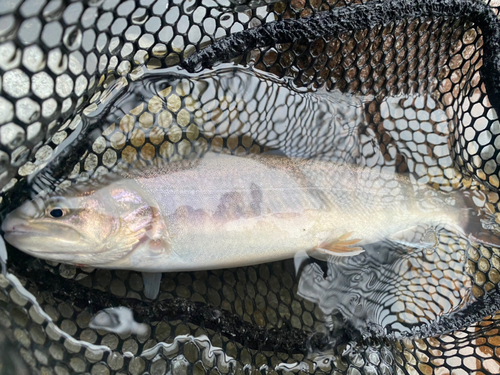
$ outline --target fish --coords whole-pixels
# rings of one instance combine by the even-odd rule
[[[426,186],[420,186],[401,174],[376,171],[370,168],[313,159],[304,159],[273,155],[256,155],[250,156],[214,155],[195,160],[181,160],[139,170],[111,173],[89,181],[77,183],[67,189],[28,201],[8,214],[1,224],[5,240],[23,252],[42,259],[88,267],[135,270],[143,273],[146,287],[158,290],[162,272],[216,269],[252,265],[291,258],[304,251],[310,256],[325,260],[332,256],[354,256],[364,251],[363,245],[391,238],[407,238],[407,231],[419,225],[452,227],[463,234],[470,217],[467,200],[463,193],[446,194]]]

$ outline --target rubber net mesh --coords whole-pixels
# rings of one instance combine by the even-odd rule
[[[289,156],[314,157],[396,171],[441,190],[489,187],[480,205],[498,213],[500,125],[485,88],[496,76],[485,74],[483,58],[487,36],[468,14],[427,16],[412,12],[365,28],[327,33],[313,40],[290,22],[290,36],[255,46],[224,38],[251,30],[262,30],[283,20],[305,19],[312,14],[363,3],[359,1],[316,0],[270,1],[90,0],[86,1],[4,0],[0,2],[0,164],[1,208],[4,214],[37,191],[57,188],[112,170],[202,156],[207,150],[238,155],[276,150]],[[43,310],[23,294],[13,280],[0,275],[0,373],[81,374],[197,374],[317,372],[335,374],[487,374],[500,372],[500,294],[500,251],[495,248],[471,245],[444,231],[439,233],[436,250],[388,249],[381,244],[366,255],[329,264],[308,263],[298,275],[292,260],[227,270],[164,274],[159,298],[153,302],[144,297],[142,279],[137,272],[82,268],[37,260],[9,247],[9,269],[36,298]],[[118,334],[88,327],[95,312],[111,306],[127,306],[146,327],[140,334]],[[366,1],[366,18],[376,20],[382,5],[406,1]],[[110,347],[112,353],[106,353],[81,345],[82,341]],[[500,3],[495,0],[480,4],[495,16]],[[206,60],[200,53],[217,42],[224,41]],[[152,354],[143,354],[161,342],[166,343]],[[408,9],[426,1],[407,1]]]

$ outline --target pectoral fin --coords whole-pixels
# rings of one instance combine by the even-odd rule
[[[349,232],[337,238],[329,238],[313,249],[308,251],[308,255],[314,258],[321,260],[328,260],[332,256],[355,256],[365,251],[362,247],[352,246],[361,241],[361,239],[349,239],[353,232]]]
[[[147,298],[152,299],[156,299],[159,293],[162,276],[162,273],[158,272],[153,273],[147,272],[142,272],[144,287],[144,294]]]
[[[294,265],[296,273],[296,275],[298,275],[301,268],[304,263],[310,259],[310,258],[306,251],[301,251],[297,253],[296,253],[294,257]]]

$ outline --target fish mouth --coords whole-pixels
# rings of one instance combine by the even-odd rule
[[[6,219],[2,224],[2,229],[4,232],[4,239],[13,246],[25,252],[29,247],[33,253],[48,253],[49,251],[53,252],[53,246],[46,252],[43,248],[52,241],[54,241],[54,245],[63,241],[67,243],[77,243],[81,238],[77,231],[73,228],[67,227],[61,229],[55,233],[51,230],[47,230],[46,226],[32,226],[28,221],[18,218]],[[37,246],[36,251],[32,246]]]
[[[2,224],[2,229],[5,234],[5,239],[8,241],[7,237],[29,236],[44,237],[50,237],[49,233],[42,231],[38,231],[32,226],[30,226],[27,220],[22,219],[14,217],[12,218],[7,217]]]
[[[15,232],[9,232],[5,233],[4,237],[7,242],[14,247],[23,252],[34,257],[49,260],[74,264],[73,263],[74,257],[78,257],[87,254],[84,252],[66,252],[62,249],[56,251],[52,245],[50,248],[45,248],[43,238],[53,239],[53,236],[44,233],[26,232],[17,231]]]
[[[60,251],[55,251],[51,250],[49,251],[45,251],[41,248],[37,248],[35,249],[31,247],[19,246],[23,249],[17,249],[28,255],[41,259],[63,263],[78,265],[83,264],[80,262],[75,262],[75,258],[79,258],[80,257],[86,255],[86,253],[64,253]],[[15,247],[17,247],[15,241],[11,244]]]
[[[1,227],[2,231],[6,232],[4,233],[21,232],[25,233],[28,232],[32,232],[32,229],[28,224],[27,220],[14,216],[16,215],[9,214],[3,221]]]
[[[52,237],[50,234],[46,233],[33,231],[32,229],[25,229],[27,230],[19,229],[15,229],[17,230],[10,231],[6,231],[4,235],[5,239],[9,242],[8,238],[14,238],[20,236],[44,237]]]

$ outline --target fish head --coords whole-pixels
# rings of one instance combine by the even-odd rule
[[[97,187],[90,184],[77,185],[60,193],[39,197],[25,203],[8,214],[2,224],[2,229],[5,233],[5,240],[18,249],[39,258],[60,262],[91,266],[103,266],[124,258],[141,240],[151,228],[155,217],[153,208],[135,188],[130,182],[124,181]]]

